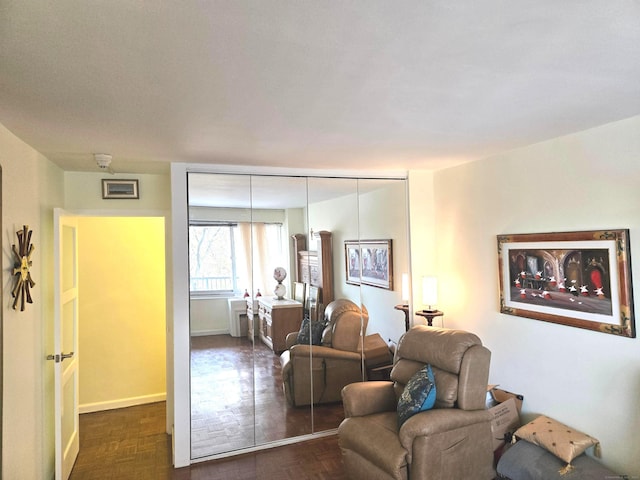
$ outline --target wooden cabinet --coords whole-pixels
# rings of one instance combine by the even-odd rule
[[[315,250],[307,249],[307,244],[306,237],[301,234],[296,234],[292,236],[296,263],[295,280],[319,288],[321,297],[317,300],[325,306],[334,300],[333,267],[332,242],[332,234],[328,231],[313,232],[312,242],[316,248]]]
[[[258,320],[258,301],[249,297],[245,297],[246,303],[247,327],[247,337],[253,344],[257,331],[256,325]]]
[[[258,316],[259,321],[258,334],[261,340],[275,352],[280,353],[286,349],[286,335],[295,331],[299,331],[303,314],[301,302],[289,299],[278,300],[272,297],[263,297],[257,298]]]

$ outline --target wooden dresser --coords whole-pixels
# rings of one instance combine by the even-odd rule
[[[246,304],[247,326],[247,335],[249,340],[254,343],[255,338],[258,328],[258,320],[257,316],[258,312],[258,304],[257,299],[253,299],[250,297],[245,297]]]
[[[257,334],[264,343],[277,353],[283,352],[286,348],[286,337],[289,333],[299,331],[303,315],[303,303],[290,299],[277,300],[274,296],[262,296],[257,298],[258,331]],[[252,302],[248,301],[248,316],[250,320],[253,313],[254,314]]]

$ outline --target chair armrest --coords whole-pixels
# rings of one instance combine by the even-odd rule
[[[297,343],[298,331],[294,331],[296,332],[291,332],[286,335],[285,340],[285,345],[286,349],[290,349],[291,347]]]
[[[397,409],[397,401],[392,381],[371,381],[366,382],[353,383],[345,386],[342,391],[343,406],[345,413],[345,418],[368,415],[388,411],[393,411]]]
[[[491,421],[492,415],[488,410],[474,410],[468,411],[455,408],[437,408],[418,413],[409,418],[402,426],[399,431],[399,439],[404,448],[411,452],[413,442],[415,437],[422,436],[429,436],[468,426]]]
[[[362,361],[360,353],[355,352],[345,351],[328,347],[313,345],[309,345],[295,344],[290,349],[290,353],[292,357],[300,356],[304,356],[308,357],[310,354],[317,358],[343,360],[360,363]]]

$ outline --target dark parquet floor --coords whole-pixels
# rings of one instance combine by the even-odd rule
[[[255,345],[246,337],[233,337],[227,335],[193,337],[191,346],[192,458],[199,458],[283,439],[337,428],[344,416],[342,404],[323,404],[310,407],[292,407],[287,404],[282,387],[282,377],[279,356],[256,338]]]
[[[165,432],[165,402],[80,415],[80,452],[70,478],[74,480],[268,480],[321,480],[325,479],[346,480],[336,436],[322,437],[305,442],[231,457],[224,459],[199,463],[185,468],[173,469],[171,465],[171,439]]]
[[[342,404],[333,404],[296,408],[288,407],[283,393],[279,357],[258,340],[253,344],[246,338],[235,338],[228,335],[192,337],[192,456],[197,458],[248,446],[335,428],[343,418]],[[336,436],[321,437],[301,443],[195,464],[187,468],[173,469],[171,463],[171,439],[165,432],[166,404],[162,402],[152,404],[80,415],[80,453],[71,475],[70,480],[111,480],[262,479],[345,479]]]

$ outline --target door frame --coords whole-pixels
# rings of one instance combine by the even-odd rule
[[[47,356],[47,360],[54,360],[54,402],[55,480],[68,480],[79,452],[78,374],[79,370],[78,349],[78,283],[77,226],[75,218],[62,209],[56,207],[53,212],[54,248],[54,346],[52,353]],[[64,307],[67,303],[72,305],[72,345],[65,346],[71,349],[64,353],[67,326],[63,317]],[[73,428],[68,439],[63,437],[64,429],[63,412],[71,415]],[[72,412],[65,412],[66,398],[66,385],[72,382]],[[67,251],[65,240],[70,240],[72,244],[71,249],[72,259],[70,264],[66,263],[64,256]],[[72,269],[72,283],[68,286],[64,285],[63,279],[69,265]],[[65,227],[73,227],[73,235],[71,239],[66,239],[64,232]],[[69,359],[65,365],[64,359]]]
[[[159,217],[163,218],[164,222],[165,244],[165,279],[166,301],[165,309],[166,355],[166,420],[165,433],[172,435],[173,423],[173,365],[172,361],[173,357],[173,342],[170,315],[171,310],[170,287],[171,280],[170,267],[170,259],[171,261],[170,249],[171,229],[170,212],[163,210],[136,210],[132,209],[124,210],[73,210],[55,209],[64,212],[64,216],[75,217],[102,217],[106,218],[115,217],[140,217],[144,218]],[[55,284],[54,289],[58,288],[59,278],[54,279]]]

